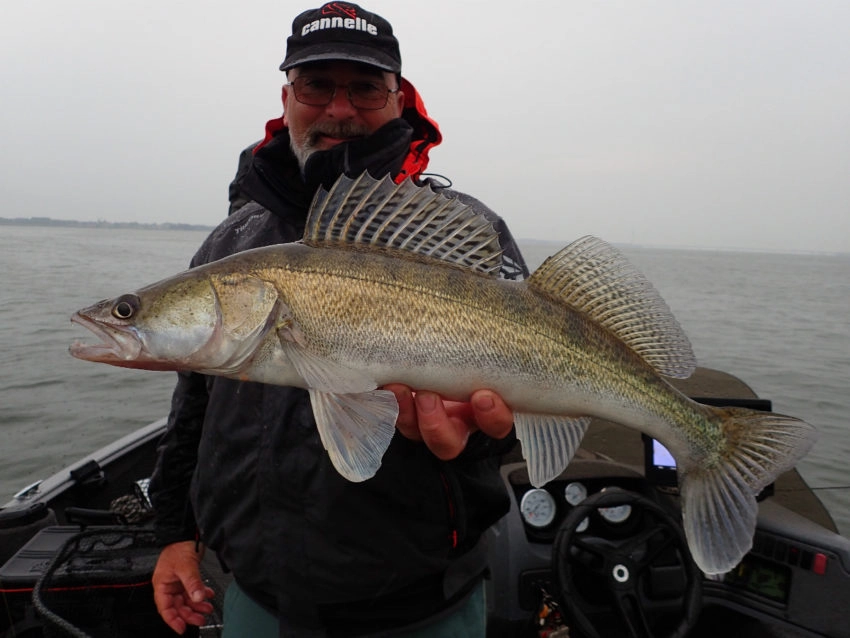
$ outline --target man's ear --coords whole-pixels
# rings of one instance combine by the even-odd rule
[[[404,93],[400,90],[392,96],[396,99],[397,111],[397,117],[401,117],[404,107],[405,100]]]
[[[286,115],[286,103],[288,95],[288,86],[284,85],[283,84],[281,94],[281,98],[284,109],[283,116],[283,122],[284,126],[289,127]]]

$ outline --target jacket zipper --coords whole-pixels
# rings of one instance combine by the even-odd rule
[[[449,481],[444,471],[440,470],[439,474],[444,488],[446,498],[448,519],[450,531],[449,532],[449,539],[452,549],[457,549],[459,542],[459,533],[457,528],[456,511],[456,506],[453,497]]]

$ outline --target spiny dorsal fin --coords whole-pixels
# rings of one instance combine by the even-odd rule
[[[421,256],[448,262],[495,276],[501,267],[501,251],[497,234],[490,221],[459,201],[434,192],[428,187],[418,187],[409,178],[397,186],[388,176],[378,181],[365,173],[356,178],[340,177],[328,193],[321,188],[314,199],[309,212],[303,240],[309,246],[347,246],[377,250],[391,249],[408,251]]]
[[[667,305],[649,281],[629,263],[620,252],[600,239],[587,236],[574,242],[546,260],[528,281],[529,285],[582,312],[611,331],[641,356],[660,373],[673,378],[688,378],[696,366],[696,360],[689,341]]]

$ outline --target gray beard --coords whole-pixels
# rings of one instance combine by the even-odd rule
[[[294,139],[290,138],[290,147],[297,161],[301,171],[302,177],[304,176],[305,165],[308,158],[317,149],[313,148],[302,148],[297,145]]]

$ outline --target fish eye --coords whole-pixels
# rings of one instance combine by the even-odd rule
[[[115,303],[112,308],[112,315],[116,318],[122,320],[127,320],[133,317],[138,310],[140,305],[140,300],[136,295],[128,294],[120,297]]]

